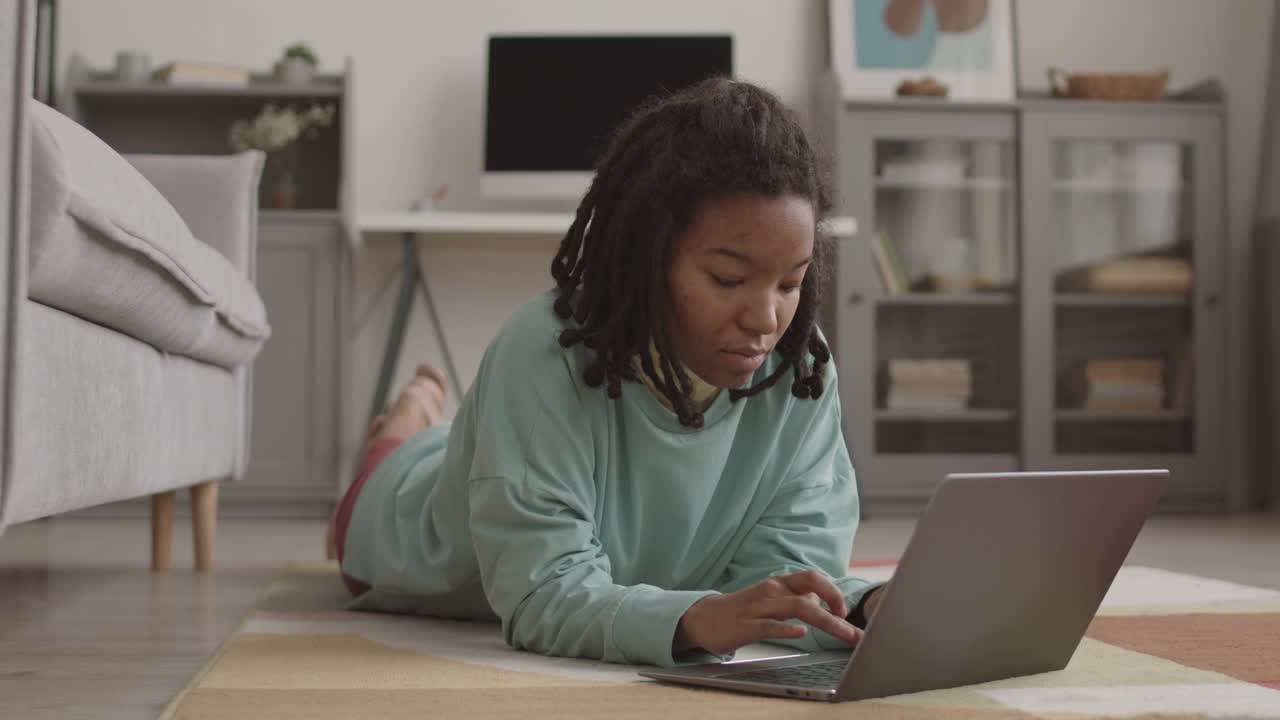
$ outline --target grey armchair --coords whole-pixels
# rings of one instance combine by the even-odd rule
[[[167,569],[176,489],[192,488],[197,570],[211,568],[219,482],[239,479],[246,469],[250,426],[252,362],[269,335],[264,306],[253,284],[257,220],[257,187],[264,158],[257,152],[226,156],[120,156],[75,122],[30,98],[33,4],[28,0],[0,0],[0,225],[3,229],[0,287],[0,527],[104,503],[146,496],[152,497],[152,567]]]

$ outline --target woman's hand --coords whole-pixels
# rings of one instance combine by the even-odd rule
[[[882,585],[876,587],[869,591],[868,596],[863,608],[863,615],[868,622],[872,619],[882,599],[883,591],[886,586]]]
[[[851,644],[857,644],[863,632],[845,620],[848,610],[841,592],[829,578],[817,571],[808,571],[770,578],[733,593],[706,597],[689,608],[678,623],[674,645],[676,652],[697,647],[718,655],[727,655],[746,645],[765,640],[804,637],[807,627],[785,621],[793,619],[801,620]]]

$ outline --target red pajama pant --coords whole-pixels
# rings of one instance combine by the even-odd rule
[[[376,467],[389,455],[405,441],[401,438],[383,438],[372,443],[367,449],[355,482],[348,488],[339,505],[334,520],[334,535],[339,564],[344,556],[346,536],[358,495]],[[349,577],[344,573],[342,579],[353,596],[359,596],[370,589],[368,585],[358,580]]]

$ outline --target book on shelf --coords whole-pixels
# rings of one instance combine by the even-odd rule
[[[904,290],[898,286],[893,270],[890,264],[881,239],[881,234],[878,230],[873,236],[870,244],[873,262],[886,295],[892,296],[900,293]]]
[[[896,248],[886,228],[880,228],[874,233],[872,241],[873,257],[875,261],[887,294],[892,295],[908,292],[910,288],[910,283]]]
[[[920,394],[909,392],[903,392],[895,389],[890,391],[886,397],[886,409],[897,411],[938,412],[958,412],[966,410],[969,405],[970,396],[966,394]]]
[[[162,66],[154,71],[153,80],[162,84],[200,86],[241,86],[248,85],[250,81],[250,73],[247,69],[235,66],[204,62],[188,61],[175,61]]]
[[[925,384],[970,383],[972,374],[970,360],[966,358],[893,358],[887,361],[888,375],[891,383],[921,383]]]
[[[1162,385],[1155,383],[1123,382],[1100,382],[1087,385],[1083,396],[1086,403],[1092,399],[1117,400],[1137,400],[1141,401],[1156,400],[1163,401],[1166,392]]]
[[[1130,412],[1154,412],[1164,408],[1166,398],[1165,375],[1165,361],[1161,358],[1110,358],[1086,360],[1065,375],[1062,385],[1062,401],[1066,406],[1095,411]]]
[[[1126,358],[1092,359],[1084,362],[1083,369],[1085,379],[1094,382],[1120,381],[1131,382],[1141,382],[1159,384],[1164,377],[1165,363],[1162,358]]]
[[[1057,287],[1060,292],[1132,295],[1187,295],[1191,292],[1193,277],[1191,265],[1186,259],[1172,256],[1134,256],[1111,258],[1065,270],[1058,274]]]
[[[1087,390],[1080,405],[1084,410],[1136,412],[1155,412],[1165,408],[1165,391],[1163,386],[1155,384],[1130,384],[1110,383],[1092,385]]]
[[[886,407],[891,410],[910,411],[959,411],[967,408],[972,395],[972,381],[971,360],[964,358],[892,358],[887,363],[887,378]]]
[[[930,385],[918,384],[900,384],[889,384],[886,396],[896,396],[916,398],[955,397],[969,398],[972,393],[972,387],[969,383],[935,384]]]

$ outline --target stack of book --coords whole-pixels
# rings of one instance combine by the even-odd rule
[[[160,83],[175,85],[214,86],[244,86],[250,83],[250,72],[245,68],[214,63],[187,61],[176,61],[158,68],[153,74],[153,80]]]
[[[1165,408],[1165,361],[1160,358],[1127,358],[1123,359],[1095,359],[1086,361],[1067,375],[1064,389],[1068,406],[1094,411],[1111,412],[1156,412]]]
[[[887,369],[888,383],[886,406],[889,410],[954,412],[967,409],[972,393],[971,363],[970,359],[928,359],[896,358],[888,361]]]

